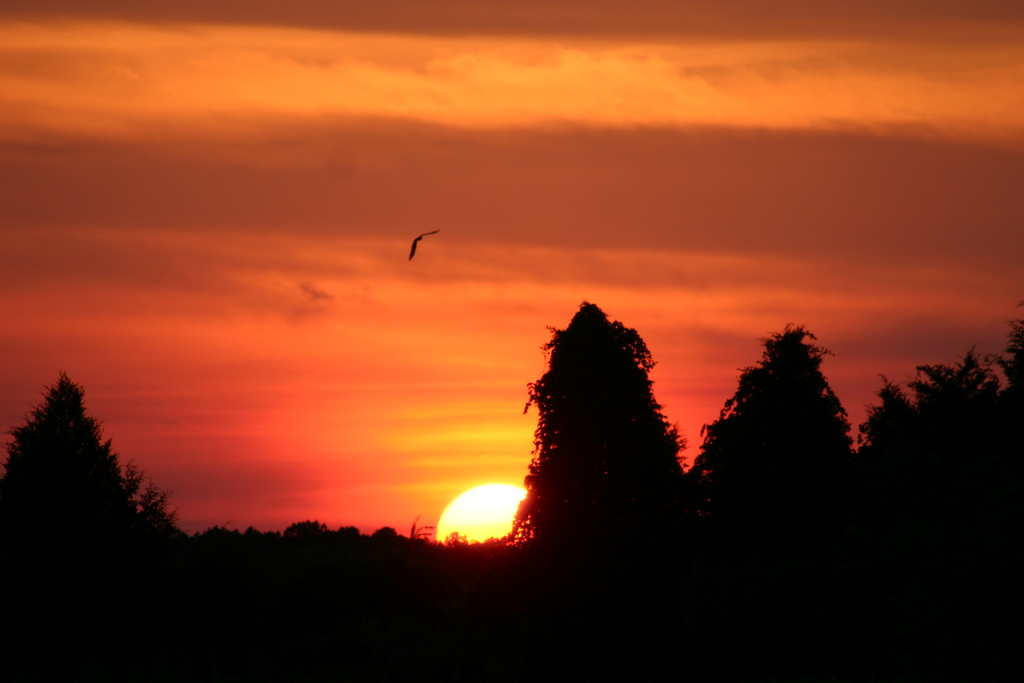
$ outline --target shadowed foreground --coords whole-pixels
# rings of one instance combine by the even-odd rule
[[[661,413],[646,373],[654,363],[638,334],[586,302],[566,330],[553,330],[548,372],[529,389],[541,416],[527,494],[510,539],[482,544],[437,543],[384,528],[368,536],[306,520],[280,533],[213,528],[190,537],[176,530],[167,495],[118,457],[85,410],[80,388],[63,375],[23,426],[12,429],[5,475],[0,481],[0,581],[3,586],[0,650],[6,681],[466,681],[605,680],[772,681],[1016,681],[1022,638],[1024,539],[1024,321],[1013,321],[1006,356],[983,358],[970,353],[950,365],[923,366],[905,387],[885,381],[854,446],[846,414],[821,371],[827,352],[803,327],[791,327],[766,339],[762,359],[744,370],[689,470],[680,467],[681,441]]]

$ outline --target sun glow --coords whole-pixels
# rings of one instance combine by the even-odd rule
[[[499,538],[509,533],[519,504],[526,494],[525,490],[516,486],[504,484],[487,484],[470,489],[453,500],[446,508],[437,525],[436,532],[438,540],[445,541],[451,533],[456,532],[468,541],[484,541],[490,538]]]

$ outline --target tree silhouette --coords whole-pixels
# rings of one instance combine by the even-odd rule
[[[168,494],[151,484],[143,488],[144,474],[131,463],[123,471],[109,439],[103,442],[99,422],[85,414],[82,388],[61,373],[56,383],[48,389],[43,402],[35,408],[25,424],[10,431],[14,441],[7,444],[8,458],[0,485],[0,527],[8,540],[15,543],[80,544],[99,549],[143,535],[176,533],[173,512],[168,510]]]
[[[1024,406],[1020,398],[1022,358],[1024,354],[1024,321],[1012,321],[1008,357],[980,355],[971,350],[953,363],[918,366],[916,375],[904,387],[883,378],[879,405],[869,408],[867,421],[861,426],[861,447],[857,456],[858,506],[849,520],[850,536],[848,555],[863,559],[857,576],[872,588],[868,593],[884,596],[871,620],[899,626],[884,634],[890,647],[915,654],[923,679],[1000,679],[991,672],[1008,670],[1014,665],[1012,644],[1023,636],[1017,617],[1024,606],[1024,594],[1019,577],[1024,569],[1024,550],[1018,540],[1024,535]],[[950,624],[998,624],[949,642]],[[1002,370],[1008,385],[1002,389],[997,368]]]
[[[306,539],[313,539],[321,536],[329,532],[327,525],[313,520],[308,520],[290,525],[283,533],[283,538]]]
[[[145,654],[140,646],[149,634],[166,633],[160,619],[134,618],[144,604],[151,615],[161,598],[172,543],[163,543],[180,534],[174,525],[174,513],[167,509],[168,494],[153,485],[143,486],[144,474],[131,464],[122,469],[109,440],[103,440],[99,423],[85,413],[82,389],[62,373],[23,425],[12,429],[4,475],[0,480],[0,581],[9,588],[4,599],[4,618],[0,624],[0,657],[13,672],[20,668],[51,680],[75,679],[69,668],[85,654],[126,667]],[[53,647],[58,642],[63,656],[42,662],[29,654]]]
[[[525,483],[528,493],[518,510],[511,537],[518,542],[539,542],[562,546],[602,540],[634,538],[665,526],[677,496],[682,470],[677,456],[684,443],[673,426],[668,423],[653,395],[648,373],[655,363],[638,332],[610,320],[598,306],[584,302],[565,330],[552,329],[552,339],[543,347],[549,357],[548,370],[537,382],[530,384],[527,411],[534,404],[539,412],[533,460]]]
[[[791,552],[818,546],[834,533],[840,510],[844,471],[851,457],[850,427],[844,410],[819,368],[828,351],[809,343],[817,338],[802,327],[789,327],[764,340],[765,350],[759,364],[743,369],[735,395],[726,402],[718,420],[704,427],[705,441],[691,471],[686,475],[697,492],[695,506],[722,541],[747,550],[771,554]]]
[[[1002,449],[1004,458],[1019,476],[1024,473],[1024,320],[1019,319],[1010,321],[1011,329],[1007,349],[1008,357],[1000,357],[996,361],[1006,377],[1007,385],[1001,392],[998,398],[998,404],[1003,442]]]
[[[905,469],[904,475],[920,480],[926,474],[930,479],[945,478],[968,463],[976,463],[980,460],[1001,460],[1001,466],[1021,468],[1024,462],[1024,320],[1012,320],[1006,356],[977,355],[972,349],[954,364],[918,365],[916,377],[903,388],[883,378],[883,386],[878,394],[882,404],[869,408],[867,421],[861,426],[861,460],[872,458],[890,469]],[[1002,388],[995,368],[1002,369],[1007,385]]]
[[[1000,357],[996,361],[1006,376],[1008,385],[1006,389],[1007,392],[1024,393],[1024,319],[1009,320],[1011,330],[1008,336],[1009,340],[1006,350],[1010,357]],[[1024,306],[1024,300],[1017,305]]]
[[[966,453],[992,452],[994,446],[989,441],[998,433],[996,404],[1000,391],[1000,383],[991,365],[971,350],[956,363],[917,366],[917,378],[907,383],[909,393],[883,377],[883,387],[878,394],[882,401],[880,406],[869,407],[867,420],[861,428],[862,455],[908,449],[929,454],[933,460],[928,467],[950,467]]]
[[[960,519],[971,502],[992,498],[991,485],[1021,476],[1024,412],[1020,397],[1020,362],[1024,344],[1024,325],[1014,320],[1010,337],[1009,358],[980,356],[971,350],[954,363],[917,366],[917,374],[904,388],[884,378],[879,393],[880,405],[869,407],[867,420],[860,428],[859,470],[875,492],[868,508],[876,518],[889,521],[913,517],[925,510],[935,519]],[[1002,389],[995,367],[1003,368],[1009,386]]]

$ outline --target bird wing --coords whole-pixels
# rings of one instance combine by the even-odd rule
[[[409,261],[412,259],[416,251],[417,243],[425,236],[435,234],[441,231],[440,229],[425,233],[424,233],[415,238],[413,241],[409,257]]]

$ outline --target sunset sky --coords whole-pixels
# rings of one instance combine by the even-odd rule
[[[641,334],[656,359],[654,393],[687,438],[691,461],[700,447],[700,432],[735,390],[739,369],[758,361],[761,338],[792,323],[806,325],[832,353],[823,369],[856,426],[885,376],[904,381],[918,364],[952,361],[968,350],[1001,352],[1024,285],[1024,2],[863,1],[825,10],[814,0],[445,2],[4,0],[0,11],[0,430],[19,424],[62,370],[87,390],[87,406],[125,461],[134,460],[173,495],[183,528],[194,533],[214,524],[272,530],[306,519],[372,529],[435,523],[449,500],[478,483],[522,484],[531,456],[536,411],[523,415],[528,385],[545,370],[542,346],[586,299]],[[435,229],[412,260],[406,260],[412,237]]]

